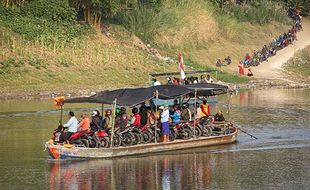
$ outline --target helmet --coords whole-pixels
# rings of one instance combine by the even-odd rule
[[[132,107],[132,113],[134,114],[138,113],[138,108],[134,107],[133,109]]]
[[[115,111],[115,114],[118,115],[121,113],[121,109],[117,107]]]

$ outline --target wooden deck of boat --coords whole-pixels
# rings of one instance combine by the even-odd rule
[[[177,140],[163,143],[163,142],[156,143],[142,144],[131,146],[124,147],[102,148],[83,148],[77,147],[67,148],[61,145],[47,145],[47,149],[50,155],[55,159],[80,158],[110,158],[127,156],[136,155],[144,155],[162,152],[185,149],[195,148],[200,147],[217,145],[233,143],[236,141],[237,135],[237,129],[232,133],[227,135],[223,135],[206,137],[192,138],[188,140]]]

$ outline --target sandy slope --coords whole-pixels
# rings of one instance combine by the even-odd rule
[[[277,52],[277,55],[272,57],[268,59],[268,62],[263,62],[260,66],[252,68],[253,73],[255,78],[258,79],[277,79],[286,80],[286,79],[282,71],[282,65],[286,62],[291,58],[292,58],[297,51],[304,48],[308,45],[310,45],[310,19],[304,19],[303,22],[303,31],[302,31],[297,34],[297,38],[298,40],[294,42],[294,44],[281,50]]]

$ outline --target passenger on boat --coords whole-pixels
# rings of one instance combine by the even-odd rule
[[[106,129],[111,128],[111,121],[110,123],[111,119],[112,110],[111,109],[107,109],[105,112],[105,118],[103,120],[103,129]]]
[[[75,116],[74,112],[70,111],[68,115],[69,119],[67,123],[65,125],[64,123],[64,128],[68,128],[68,131],[64,133],[63,132],[62,139],[63,142],[69,139],[71,135],[75,133],[76,132],[77,132],[78,121]]]
[[[133,109],[132,107],[132,113],[133,115],[131,121],[131,125],[136,127],[140,127],[141,123],[141,117],[139,113],[138,112],[138,108],[134,107]]]
[[[196,114],[195,119],[198,119],[204,116],[204,114],[203,114],[199,104],[200,103],[196,102]]]
[[[190,121],[191,121],[191,112],[189,108],[189,104],[188,103],[184,103],[182,106],[181,119],[183,121],[187,121],[185,122]]]
[[[156,116],[151,108],[150,107],[147,111],[148,115],[148,123],[146,124],[150,125],[154,125],[156,120]]]
[[[206,83],[213,83],[213,79],[211,78],[209,74],[208,74],[206,78]]]
[[[208,116],[212,113],[210,113],[210,108],[209,104],[208,104],[206,99],[203,99],[203,101],[201,105],[200,106],[202,113],[203,113],[202,116]]]
[[[78,130],[81,131],[90,131],[90,121],[86,114],[84,112],[81,116],[81,119],[78,125]]]
[[[161,111],[161,116],[160,114],[161,118],[160,120],[161,122],[162,130],[163,142],[168,142],[169,138],[170,131],[169,130],[169,111],[167,107],[161,106],[159,108]]]
[[[91,132],[92,131],[97,131],[102,129],[102,117],[100,116],[100,112],[97,110],[96,110],[92,112],[92,119],[90,125]]]
[[[172,79],[169,77],[167,79],[167,85],[173,85]]]
[[[121,128],[126,128],[128,125],[128,119],[126,111],[126,108],[125,107],[121,107],[121,119],[120,117],[121,121]]]
[[[63,133],[64,129],[65,128],[61,125],[59,125],[54,131],[52,139],[54,142],[55,143],[62,143],[63,141],[61,137]]]
[[[115,119],[115,128],[121,128],[122,124],[121,117],[121,109],[120,108],[116,108],[115,111],[115,116],[116,114]]]
[[[147,107],[145,106],[141,106],[139,111],[140,111],[139,113],[141,117],[141,121],[140,122],[141,126],[144,126],[148,124],[148,114]]]
[[[174,105],[173,110],[174,108],[173,114],[172,112],[171,118],[173,123],[176,124],[180,123],[181,115],[181,111],[180,113],[179,106],[178,105]]]
[[[219,112],[218,110],[218,114],[217,112],[215,116],[214,115],[214,119],[216,122],[220,122],[225,121],[225,119],[221,110]]]

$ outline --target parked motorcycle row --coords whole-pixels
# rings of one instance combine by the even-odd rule
[[[121,128],[116,129],[113,136],[113,140],[111,140],[112,134],[111,128],[94,132],[90,131],[80,131],[75,133],[68,139],[68,143],[79,147],[96,148],[107,148],[111,147],[111,143],[113,143],[112,147],[126,146],[130,146],[140,144],[145,144],[155,142],[155,137],[157,142],[161,141],[160,140],[161,134],[161,128],[159,123],[158,126],[152,125],[147,125],[140,127],[130,126],[123,129]],[[188,122],[184,122],[177,124],[170,124],[170,131],[169,140],[173,141],[176,139],[188,140],[194,137],[206,137],[211,136],[214,128],[209,117],[204,117],[197,120]],[[228,130],[223,133],[228,135],[229,131]]]

